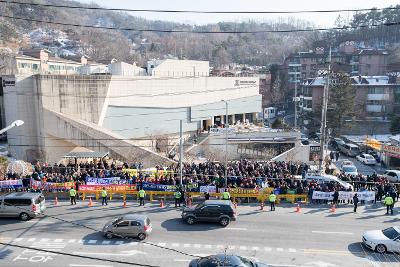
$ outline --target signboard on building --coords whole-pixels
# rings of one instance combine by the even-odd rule
[[[384,148],[385,155],[392,157],[399,158],[400,158],[400,146],[385,145]]]
[[[365,142],[366,146],[370,147],[376,150],[381,151],[382,143],[375,139],[366,139]]]
[[[210,134],[223,134],[228,133],[226,134],[231,134],[235,133],[235,128],[210,128]]]
[[[312,146],[310,145],[309,161],[319,161],[320,157],[320,146]]]

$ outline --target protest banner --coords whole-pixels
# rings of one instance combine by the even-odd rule
[[[46,182],[31,180],[31,187],[35,189],[39,189],[51,191],[52,190],[67,190],[74,186],[75,189],[75,182],[66,182],[60,183]]]
[[[352,191],[339,191],[339,200],[352,200],[353,197],[356,192],[358,195],[359,200],[361,200],[370,201],[375,200],[375,192],[373,191],[352,192],[350,192]],[[335,192],[328,192],[314,191],[313,194],[312,199],[329,200],[333,200],[333,193]]]
[[[200,186],[200,187],[199,191],[203,193],[205,192],[212,193],[216,193],[216,186]]]
[[[363,191],[361,192],[357,192],[359,200],[370,201],[374,201],[375,199],[375,191]]]
[[[124,179],[120,179],[120,177],[101,178],[86,177],[86,184],[89,185],[106,185],[123,184],[127,184],[128,182],[128,180]]]
[[[19,188],[23,186],[22,179],[17,179],[19,180],[1,180],[0,183],[0,188],[9,188],[7,189]]]
[[[143,183],[142,184],[142,188],[146,191],[176,191],[176,188],[178,188],[174,185],[166,185],[150,183],[145,182]],[[138,187],[140,186],[138,183]],[[138,189],[139,191],[139,188]]]
[[[259,190],[258,189],[240,188],[228,188],[228,192],[232,194],[258,194],[259,192]],[[218,191],[219,193],[223,193],[224,192],[226,188],[219,188]]]
[[[129,190],[136,190],[136,184],[132,184],[130,185],[80,185],[78,189],[83,192],[88,191],[102,191],[104,186],[106,190],[112,192],[121,192]]]

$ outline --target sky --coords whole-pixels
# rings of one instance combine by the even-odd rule
[[[104,7],[113,8],[144,9],[185,10],[218,11],[288,11],[311,10],[355,9],[376,7],[380,8],[392,5],[400,4],[400,0],[336,0],[332,1],[316,0],[194,0],[150,0],[146,1],[113,0],[77,0],[84,3],[96,3]],[[138,16],[154,20],[164,20],[194,24],[201,24],[214,23],[224,21],[239,21],[253,19],[262,21],[275,20],[281,17],[286,17],[289,15],[256,14],[192,14],[188,13],[180,14],[169,13],[131,12],[132,15]],[[296,18],[309,21],[318,26],[328,27],[333,25],[339,13],[309,13],[303,14],[290,15]],[[340,15],[346,18],[351,18],[352,14],[349,12],[345,12]]]

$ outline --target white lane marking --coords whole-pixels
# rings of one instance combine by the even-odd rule
[[[103,243],[101,244],[106,245],[111,243],[111,241],[109,240],[105,240],[101,242]]]
[[[167,246],[166,245],[166,243],[159,243],[156,245],[163,247]]]
[[[80,255],[95,255],[120,256],[134,256],[138,254],[146,254],[148,253],[137,250],[130,250],[128,251],[121,251],[121,253],[113,253],[95,252],[90,252],[74,251],[73,254]]]
[[[255,246],[251,248],[252,250],[256,251],[260,250],[258,249],[260,248]]]
[[[270,247],[264,247],[264,250],[268,252],[272,251],[272,248]]]
[[[230,227],[226,227],[228,228],[224,228],[222,229],[229,230],[236,230],[243,231],[247,231],[247,228],[242,228]]]
[[[130,242],[129,245],[133,246],[137,246],[138,244],[138,242],[134,241],[132,242]]]
[[[212,247],[212,245],[205,245],[204,248],[209,249],[213,248]]]
[[[275,249],[279,252],[283,252],[285,250],[282,248],[277,248]]]
[[[24,238],[16,238],[12,241],[17,242],[22,241]]]
[[[37,239],[35,238],[29,238],[28,241],[31,242],[35,241]]]
[[[80,264],[69,264],[69,266],[74,267],[114,267],[111,265],[96,265]]]
[[[240,246],[239,249],[242,250],[247,250],[247,247],[245,246]]]
[[[194,244],[193,247],[196,248],[201,248],[201,245],[199,244]]]
[[[189,262],[192,260],[188,259],[174,259],[175,262]]]
[[[172,245],[171,243],[172,247],[179,247],[181,245],[178,243],[172,243]]]
[[[55,239],[54,242],[63,242],[63,239]]]
[[[31,223],[44,224],[51,224],[56,222],[43,221],[31,220],[30,221],[26,221],[27,223]]]
[[[235,248],[235,246],[234,245],[230,245],[229,244],[228,249],[234,250]]]
[[[288,251],[291,252],[295,253],[297,250],[292,248],[289,248]]]
[[[352,235],[355,233],[347,232],[337,232],[321,231],[312,231],[312,233],[323,234],[337,234],[348,235]]]
[[[50,240],[47,238],[44,238],[40,239],[40,242],[47,242]]]
[[[191,244],[186,244],[188,243],[184,244],[184,247],[187,248],[191,247]]]
[[[71,239],[67,242],[69,243],[73,243],[76,242],[76,239]]]
[[[225,247],[222,245],[217,245],[216,248],[219,249],[223,249]]]
[[[97,240],[90,240],[86,243],[91,244],[96,244],[97,242]]]
[[[115,244],[120,245],[125,243],[125,241],[116,241]]]

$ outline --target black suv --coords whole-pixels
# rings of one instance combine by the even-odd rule
[[[230,200],[208,200],[203,203],[199,204],[193,208],[185,208],[182,212],[182,219],[191,225],[198,221],[211,222],[219,222],[219,224],[223,226],[227,226],[230,222],[236,220],[236,212]]]

